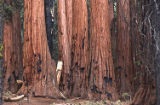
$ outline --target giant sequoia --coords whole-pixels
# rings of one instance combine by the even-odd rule
[[[45,24],[44,5],[44,0],[24,0],[24,35],[23,58],[23,64],[24,70],[23,75],[24,83],[20,91],[18,92],[22,93],[27,94],[28,92],[33,94],[35,96],[44,96],[53,97],[55,98],[60,97],[59,92],[57,88],[56,81],[56,72],[55,63],[51,58],[51,56],[49,52],[49,49],[47,41]]]
[[[68,94],[66,93],[68,90],[69,80],[68,82],[70,72],[71,62],[71,48],[69,40],[71,36],[72,35],[67,32],[69,31],[67,27],[68,27],[69,24],[66,23],[68,23],[67,18],[68,20],[67,15],[67,9],[69,8],[66,8],[66,1],[64,0],[58,0],[58,24],[59,22],[58,27],[58,39],[59,39],[58,43],[59,51],[59,55],[58,59],[62,61],[63,61],[64,66],[63,67],[63,80],[61,81],[63,81],[62,85],[63,83],[62,89],[66,91],[65,94]]]
[[[72,86],[72,90],[71,91],[73,96],[76,96],[87,97],[88,81],[88,74],[89,60],[88,37],[88,17],[87,4],[86,0],[82,0],[76,1],[78,0],[72,0],[73,11],[72,30],[72,38],[71,43],[72,47],[71,54],[72,60],[71,65],[72,65],[71,69],[72,75],[71,73],[72,78],[71,82]]]
[[[91,96],[99,98],[105,98],[106,96],[109,98],[116,98],[115,83],[115,76],[113,64],[111,46],[111,42],[110,37],[111,39],[110,33],[108,13],[108,0],[90,0],[90,6],[91,10],[90,17],[90,28],[91,44],[90,48],[91,52],[91,61],[90,80],[90,84]]]

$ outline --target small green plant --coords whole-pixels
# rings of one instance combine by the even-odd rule
[[[135,61],[135,63],[138,67],[139,66],[142,64],[141,61]]]
[[[126,100],[130,100],[131,99],[131,95],[130,97],[129,93],[122,93],[122,97],[126,102]]]
[[[139,76],[140,78],[141,73],[140,72],[136,72],[136,76],[134,78],[135,81]]]

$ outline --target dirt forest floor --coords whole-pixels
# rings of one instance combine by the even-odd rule
[[[55,99],[43,98],[32,98],[29,100],[26,99],[28,98],[24,98],[23,100],[16,102],[4,102],[4,105],[128,105],[129,103],[129,101],[123,102],[122,102],[119,100],[115,102],[112,102],[108,100],[99,101],[87,100],[75,98],[75,99],[59,100]]]

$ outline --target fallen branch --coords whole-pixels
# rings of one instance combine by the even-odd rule
[[[24,95],[18,95],[20,96],[12,97],[3,96],[3,100],[9,102],[18,101],[24,98]]]

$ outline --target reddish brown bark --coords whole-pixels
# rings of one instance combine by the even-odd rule
[[[16,80],[21,79],[23,70],[22,61],[22,49],[21,36],[20,17],[19,11],[17,10],[10,18],[12,19],[10,20],[5,20],[4,25],[4,34],[3,38],[4,52],[4,66],[5,70],[4,75],[4,90],[6,91],[10,91],[14,93],[17,92],[18,88],[18,86],[16,82]]]
[[[72,3],[73,9],[73,13],[72,30],[72,65],[71,69],[72,71],[72,83],[71,92],[72,96],[79,96],[85,98],[83,97],[87,97],[88,79],[88,75],[89,57],[88,40],[88,16],[87,5],[86,0],[72,0],[73,4]]]
[[[71,64],[71,56],[72,42],[72,0],[65,0],[66,9],[66,13],[67,27],[67,33],[69,45],[70,49],[68,49],[69,51],[69,55],[70,53],[69,57],[70,55],[69,61]],[[63,83],[65,87],[65,89],[64,89],[67,94],[68,91],[68,97],[70,94],[70,90],[71,92],[70,86],[71,88],[70,84],[71,86],[71,73],[70,71],[66,74],[64,71],[62,75],[63,75]],[[71,66],[70,64],[70,69],[68,70],[71,70]]]
[[[71,48],[72,42],[72,0],[65,0],[65,3],[66,7],[65,5],[66,9],[66,14],[67,26],[67,30],[68,38],[70,46]]]
[[[90,26],[91,32],[91,75],[90,82],[91,94],[91,98],[105,98],[107,97],[111,99],[115,99],[117,95],[116,96],[115,85],[115,77],[113,64],[111,47],[110,34],[108,9],[108,0],[90,0],[91,13],[90,14],[91,22]]]
[[[72,7],[67,8],[68,7],[69,3],[68,4],[66,8],[66,2],[65,0],[58,0],[58,35],[59,41],[58,45],[59,49],[59,60],[63,61],[64,66],[63,67],[63,90],[65,90],[65,94],[67,94],[68,89],[67,89],[69,84],[68,81],[70,72],[71,62],[71,56],[70,43],[71,38],[70,38],[72,33],[69,31],[71,31],[70,27],[71,27],[70,23],[67,22],[71,22],[70,17],[68,16],[70,16],[69,11],[70,10],[66,11],[66,9],[70,9]],[[68,0],[68,3],[69,1],[71,0]],[[68,15],[66,15],[67,13]]]
[[[129,92],[127,93],[131,94],[133,89],[132,85],[133,81],[133,74],[134,76],[133,69],[133,65],[131,51],[130,30],[130,7],[129,0],[121,0],[117,1],[117,27],[118,31],[117,36],[118,34],[117,41],[117,46],[116,69],[117,77],[116,75],[117,81],[117,88],[121,95],[121,93]]]
[[[145,86],[140,86],[137,91],[130,105],[155,105],[156,99],[155,94],[156,96],[156,92],[154,88],[150,85],[151,86],[147,85]]]
[[[26,94],[29,92],[35,96],[44,96],[56,98],[61,97],[58,90],[56,86],[56,72],[55,63],[51,58],[47,42],[45,25],[44,6],[44,0],[24,0],[24,10],[25,8],[24,15],[24,45],[23,50],[24,58],[23,60],[24,72],[23,74],[24,82],[23,86],[19,92]]]

